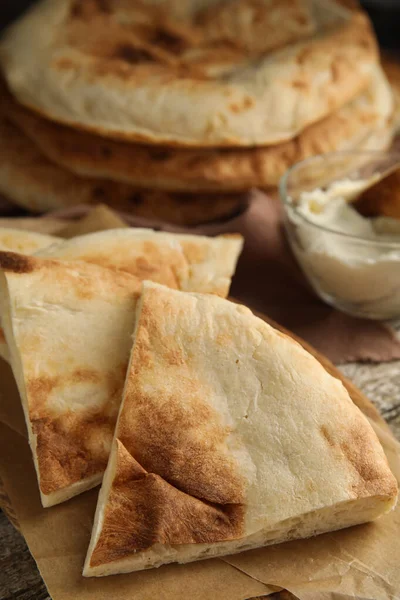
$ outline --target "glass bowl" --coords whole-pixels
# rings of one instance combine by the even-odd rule
[[[280,193],[283,204],[285,217],[284,221],[287,237],[292,250],[305,275],[318,296],[328,304],[344,312],[354,316],[378,320],[387,320],[400,317],[400,220],[398,234],[377,240],[368,239],[350,232],[336,231],[332,225],[327,226],[315,223],[299,210],[299,201],[302,193],[327,188],[327,182],[349,179],[360,180],[356,171],[374,160],[382,162],[394,155],[389,152],[339,152],[315,157],[298,163],[285,174],[280,183]]]

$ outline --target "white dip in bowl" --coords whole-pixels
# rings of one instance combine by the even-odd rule
[[[352,203],[364,189],[376,181],[375,179],[369,181],[342,179],[337,181],[327,188],[301,192],[296,194],[296,202],[289,194],[285,194],[284,201],[286,217],[285,225],[291,247],[299,263],[314,289],[323,300],[347,313],[357,316],[375,319],[392,319],[400,316],[400,221],[387,217],[367,218],[358,213]]]

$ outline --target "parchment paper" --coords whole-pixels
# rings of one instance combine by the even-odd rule
[[[23,534],[54,600],[153,600],[237,600],[266,595],[283,588],[290,591],[298,600],[345,600],[350,597],[372,600],[400,600],[400,506],[390,514],[373,523],[314,538],[274,546],[220,559],[214,559],[186,565],[172,565],[144,572],[103,578],[86,579],[80,576],[89,540],[98,490],[92,490],[63,504],[46,510],[41,507],[30,449],[26,437],[26,429],[17,389],[9,366],[0,360],[0,502],[11,519]],[[400,446],[374,407],[351,383],[344,380],[339,371],[324,357],[312,351],[330,372],[344,381],[353,400],[367,416],[379,437],[394,473],[400,480]],[[92,218],[89,224],[91,232],[96,230],[96,220]],[[102,216],[99,220],[99,229],[107,227]],[[293,597],[283,593],[273,597],[289,598]],[[80,222],[79,233],[84,233]]]

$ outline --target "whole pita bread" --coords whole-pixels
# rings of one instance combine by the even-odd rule
[[[37,473],[43,506],[50,506],[64,501],[98,484],[106,467],[110,444],[121,398],[131,344],[135,315],[135,304],[141,290],[141,279],[147,277],[179,289],[199,290],[224,295],[228,293],[230,281],[242,243],[240,236],[210,238],[159,233],[148,230],[123,229],[84,236],[63,242],[59,251],[40,252],[47,258],[29,257],[8,252],[0,252],[0,310],[11,364],[22,400]],[[64,260],[51,260],[55,256]],[[111,268],[99,267],[99,263]]]
[[[177,292],[145,281],[141,299],[138,303],[133,348],[110,457],[99,497],[91,540],[84,568],[84,576],[99,576],[144,569],[172,562],[184,563],[318,534],[373,520],[392,509],[397,501],[397,484],[377,437],[367,419],[353,403],[341,382],[328,374],[317,360],[290,338],[275,330],[244,307],[210,296]]]
[[[4,34],[0,48],[0,61],[11,91],[21,103],[56,121],[92,131],[103,136],[152,143],[204,147],[269,145],[292,139],[307,126],[327,116],[357,96],[370,83],[378,57],[376,41],[368,19],[361,11],[349,11],[331,0],[279,0],[232,0],[225,2],[198,0],[142,0],[134,3],[123,0],[41,0]]]
[[[42,152],[18,126],[2,116],[0,107],[0,192],[13,202],[33,212],[44,212],[68,207],[78,204],[106,204],[117,210],[138,216],[184,226],[193,226],[217,220],[225,220],[238,213],[245,204],[246,200],[243,193],[189,194],[134,189],[130,184],[96,178],[79,176],[61,167],[45,156]]]
[[[198,195],[199,191],[245,190],[251,187],[265,187],[276,186],[284,172],[295,163],[314,155],[333,151],[365,148],[371,135],[381,130],[388,131],[388,122],[393,110],[393,100],[390,87],[381,68],[376,68],[371,85],[352,101],[324,119],[308,127],[294,139],[274,146],[244,149],[189,149],[163,148],[101,139],[96,135],[80,131],[52,122],[37,115],[16,102],[5,89],[3,97],[6,116],[36,144],[47,158],[77,175],[87,177],[104,178],[128,183],[135,187],[198,192],[181,203],[181,210],[188,209],[187,214],[180,219],[182,223],[190,224],[196,219],[194,204],[196,200],[201,214],[197,215],[197,222],[207,214],[218,211],[216,205],[221,198],[208,199]],[[170,213],[175,211],[170,205],[173,200],[165,194],[147,192],[141,202],[134,203],[134,212],[139,215],[154,202],[153,215],[158,213],[162,220],[171,221]],[[381,143],[374,144],[377,149],[384,149],[390,142],[390,135],[384,133]],[[213,211],[209,210],[212,201]]]

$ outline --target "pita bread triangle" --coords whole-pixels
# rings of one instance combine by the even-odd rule
[[[397,483],[389,468],[382,448],[368,421],[353,403],[341,382],[329,375],[320,364],[298,344],[253,315],[248,309],[216,297],[178,292],[146,282],[138,305],[134,343],[110,457],[100,493],[90,545],[84,569],[84,576],[99,576],[138,570],[173,562],[183,563],[339,529],[374,519],[394,508],[397,496]]]
[[[134,325],[136,301],[141,289],[141,280],[145,276],[182,289],[196,289],[227,295],[230,281],[242,243],[240,236],[209,238],[198,236],[166,234],[147,230],[120,229],[83,236],[61,243],[58,252],[54,246],[43,256],[31,257],[0,251],[0,311],[11,364],[22,399],[43,505],[50,507],[99,484],[105,469],[126,373]]]
[[[228,234],[211,237],[197,235],[169,233],[140,228],[122,228],[98,232],[73,238],[39,254],[43,256],[71,260],[82,260],[110,268],[123,270],[143,280],[152,280],[172,288],[227,296],[231,281],[243,244],[243,238],[238,234]]]
[[[47,235],[25,230],[0,227],[0,251],[11,251],[29,255],[60,241],[60,238],[53,236]],[[8,350],[5,338],[2,330],[0,327],[0,357],[7,361],[8,359]]]
[[[3,327],[9,351],[11,365],[21,398],[43,506],[54,505],[95,486],[100,482],[107,463],[109,450],[119,406],[131,344],[131,335],[134,327],[135,305],[141,289],[141,282],[129,274],[81,262],[53,261],[9,253],[0,252],[0,305]]]

